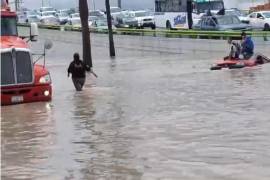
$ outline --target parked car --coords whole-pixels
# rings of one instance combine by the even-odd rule
[[[57,12],[56,17],[58,20],[61,26],[62,25],[63,25],[67,23],[69,18],[68,14],[64,12],[60,12],[62,13],[58,13]]]
[[[118,16],[117,17],[115,21],[114,22],[116,27],[119,28],[127,28],[138,27],[138,22],[136,18],[131,15],[128,11],[124,11],[126,12],[122,12],[122,14]]]
[[[244,23],[249,24],[249,20],[248,16],[241,11],[237,9],[226,9],[225,11],[225,15],[234,15],[238,17],[242,23]]]
[[[68,24],[73,25],[75,25],[73,24],[80,21],[80,14],[78,13],[73,13],[73,15],[72,13],[68,19]]]
[[[81,25],[81,19],[79,18],[73,18],[70,23],[70,25],[72,25],[74,27],[79,27],[80,29]],[[88,23],[89,27],[93,27],[96,25],[94,25],[96,20],[100,19],[99,18],[95,16],[89,16],[88,19]]]
[[[99,10],[92,10],[94,11],[89,11],[89,16],[93,16],[105,18],[105,13]]]
[[[59,22],[57,18],[53,16],[45,16],[47,17],[43,17],[40,21],[40,24],[45,25],[59,25]]]
[[[96,20],[94,24],[93,25],[93,29],[96,29],[96,31],[101,31],[108,30],[108,28],[107,19],[105,18],[101,19]],[[112,29],[116,29],[117,28],[113,25],[112,24]]]
[[[134,17],[137,21],[137,27],[142,28],[147,27],[151,27],[153,29],[157,28],[156,27],[155,25],[154,16],[149,14],[151,13],[150,12],[144,11],[131,11],[130,13],[131,17]]]
[[[64,13],[69,15],[74,13],[76,12],[74,12],[70,9],[59,9],[61,10],[57,10],[57,14],[61,14]]]
[[[36,16],[38,15],[33,15],[35,16],[30,16],[26,19],[26,23],[30,23],[28,24],[35,23],[40,23],[40,19]]]
[[[55,12],[45,11],[38,13],[37,17],[41,20],[48,17],[55,17]]]
[[[265,30],[269,31],[270,29],[270,11],[260,11],[258,12],[254,12],[248,15],[249,20],[250,24],[253,28],[256,28]]]
[[[231,15],[221,15],[223,16],[217,15],[213,15],[215,16],[203,16],[199,22],[194,27],[193,25],[193,29],[208,30],[222,31],[233,30],[249,30],[252,28],[247,24],[241,23],[241,22],[237,16]]]
[[[25,22],[27,23],[37,22],[41,21],[39,20],[37,12],[33,11],[27,11],[25,12],[26,16]]]
[[[50,7],[40,7],[39,11],[42,12],[52,12],[56,13],[56,10],[54,8]]]
[[[90,16],[89,15],[88,20],[89,27],[94,26],[95,22],[99,19],[102,18],[103,20],[104,17]]]
[[[116,22],[117,17],[121,16],[122,15],[122,11],[121,8],[117,7],[111,7],[110,10],[113,23],[114,25]],[[105,11],[105,15],[106,17],[106,13]]]

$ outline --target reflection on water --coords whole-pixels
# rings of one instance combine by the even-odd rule
[[[80,92],[75,92],[71,79],[66,79],[66,67],[69,62],[55,66],[49,61],[49,66],[53,80],[54,97],[51,103],[34,103],[2,107],[1,131],[2,139],[2,179],[159,179],[238,179],[242,180],[269,179],[270,157],[270,123],[269,119],[270,105],[270,66],[266,65],[259,67],[236,70],[229,70],[210,72],[208,69],[213,60],[215,55],[209,53],[208,60],[191,59],[189,53],[181,55],[166,55],[158,53],[154,53],[142,59],[135,56],[128,57],[125,53],[137,54],[133,52],[121,52],[117,59],[96,62],[96,70],[99,75],[98,79],[88,75],[84,91]],[[55,56],[65,52],[59,48]],[[62,44],[55,43],[56,48]]]

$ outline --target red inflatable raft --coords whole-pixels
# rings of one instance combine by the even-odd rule
[[[246,67],[250,67],[262,64],[269,63],[270,63],[270,59],[262,55],[255,55],[255,56],[251,58],[248,60],[244,60],[238,59],[240,60],[230,59],[218,61],[209,69],[211,70],[221,70],[222,68],[237,69]]]

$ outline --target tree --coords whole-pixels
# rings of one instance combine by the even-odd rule
[[[87,0],[79,0],[79,9],[81,22],[82,28],[82,33],[83,51],[83,60],[91,69],[92,67],[92,60],[91,51],[90,34],[88,22],[88,18],[89,14],[88,9],[88,5]]]

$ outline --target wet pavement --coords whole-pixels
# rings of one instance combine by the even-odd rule
[[[53,101],[48,103],[33,103],[2,107],[1,124],[2,179],[171,179],[214,180],[218,179],[231,180],[268,180],[270,176],[270,92],[270,64],[246,69],[214,71],[208,70],[212,63],[225,55],[224,50],[227,46],[225,41],[218,40],[180,39],[156,37],[130,36],[115,36],[115,45],[117,49],[117,57],[113,59],[108,58],[108,39],[106,35],[98,34],[92,34],[92,47],[94,66],[94,71],[98,74],[98,78],[88,75],[84,91],[76,92],[71,81],[67,76],[66,69],[75,51],[81,52],[81,34],[76,32],[67,32],[40,30],[40,41],[32,44],[34,52],[41,51],[43,41],[48,38],[54,41],[54,48],[47,53],[47,68],[50,70],[53,82]],[[269,56],[270,42],[255,39],[257,50]]]

